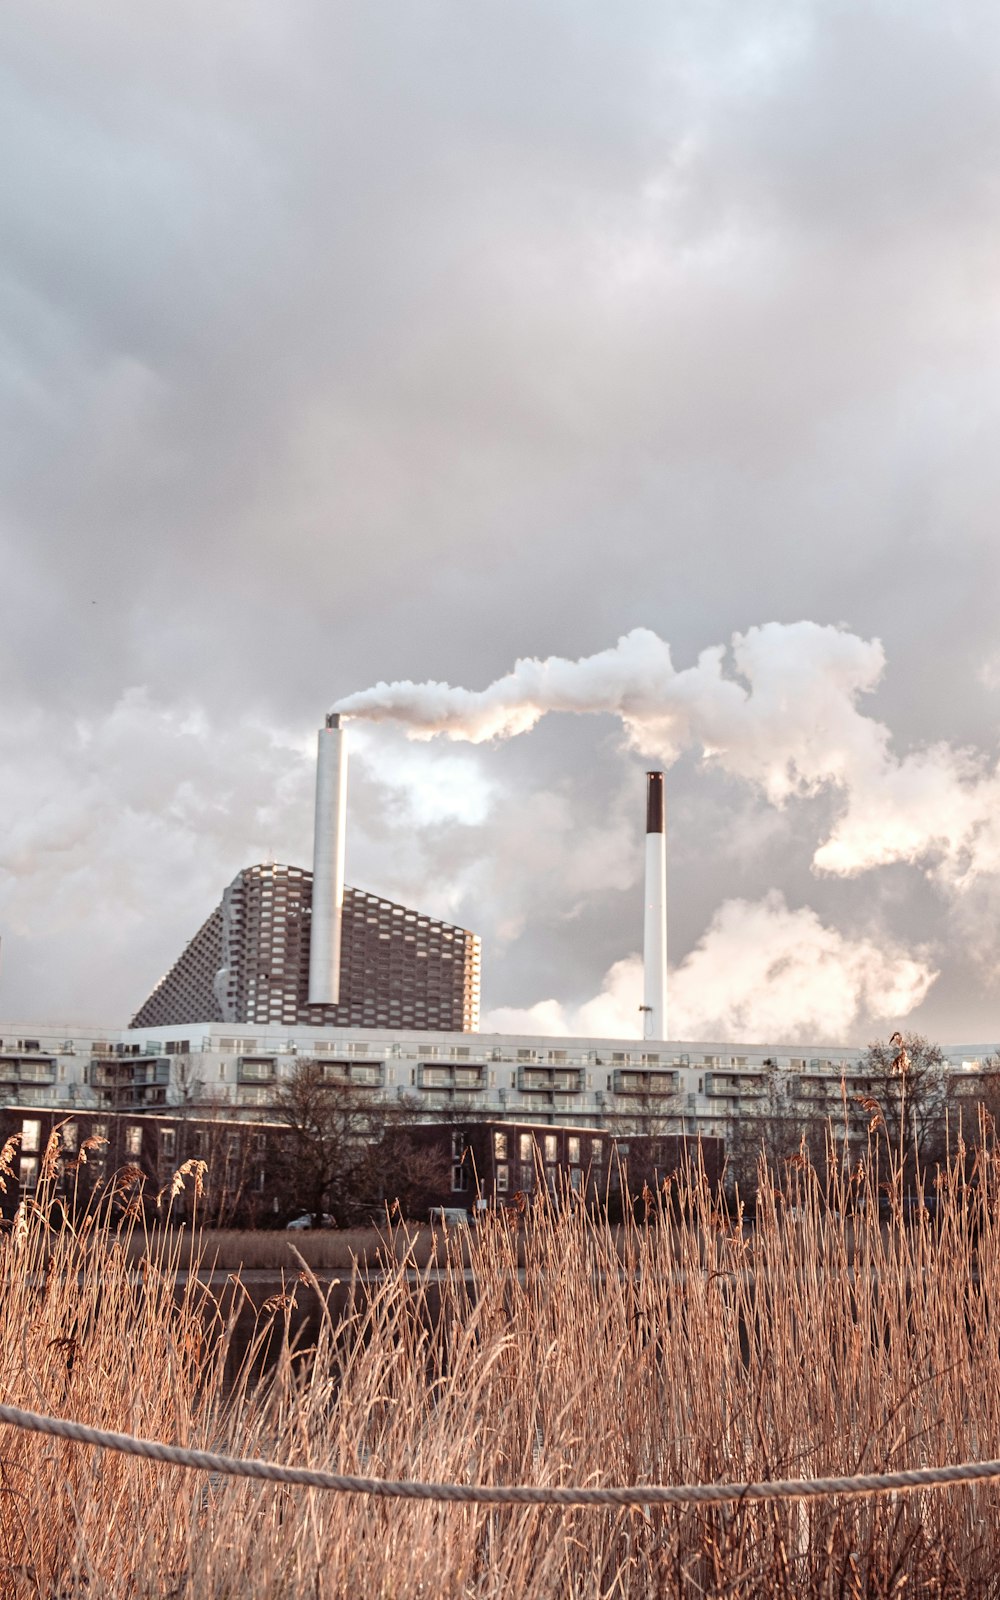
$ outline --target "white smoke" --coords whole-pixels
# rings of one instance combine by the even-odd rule
[[[944,884],[961,888],[979,874],[1000,872],[1000,778],[995,757],[938,743],[895,756],[888,727],[860,710],[859,699],[876,688],[886,667],[882,645],[842,629],[803,621],[793,624],[768,623],[734,636],[730,647],[712,646],[690,668],[675,669],[668,644],[648,629],[635,629],[610,649],[574,662],[560,657],[519,659],[511,672],[479,692],[435,682],[381,684],[341,700],[336,709],[349,715],[402,723],[412,739],[445,738],[478,742],[525,733],[549,712],[610,713],[621,719],[630,748],[669,765],[686,751],[758,788],[776,807],[832,787],[844,800],[829,837],[818,845],[813,860],[816,870],[846,877],[893,862],[919,863]]]
[[[937,975],[924,950],[908,951],[888,939],[850,939],[823,923],[811,907],[790,908],[776,890],[755,903],[737,899],[724,902],[696,947],[669,976],[669,1032],[672,1039],[730,1039],[749,1043],[784,1042],[816,1037],[832,1042],[849,1040],[860,1028],[903,1017],[922,1002]],[[483,1016],[482,1030],[616,1038],[638,1037],[643,965],[637,955],[616,963],[607,974],[600,994],[578,1007],[565,1007],[550,998],[526,1009],[501,1008]]]

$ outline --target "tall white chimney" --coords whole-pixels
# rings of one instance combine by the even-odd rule
[[[648,771],[647,779],[645,886],[643,1032],[645,1038],[663,1040],[667,1037],[667,941],[666,918],[666,845],[664,775],[662,771]]]
[[[338,713],[330,713],[318,735],[309,980],[309,1005],[336,1005],[339,1001],[344,875],[347,771],[347,744]]]

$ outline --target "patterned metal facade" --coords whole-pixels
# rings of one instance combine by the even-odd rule
[[[336,1006],[308,1004],[312,873],[282,865],[259,865],[242,870],[225,891],[221,903],[131,1020],[132,1028],[206,1022],[414,1029],[443,1032],[474,1031],[478,1027],[480,983],[480,940],[473,933],[356,889],[345,888],[339,1002]]]

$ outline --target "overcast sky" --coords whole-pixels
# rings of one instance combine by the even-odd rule
[[[636,1031],[644,768],[668,764],[672,1034],[859,1041],[909,1025],[940,1039],[1000,1042],[1000,573],[1000,11],[968,0],[648,0],[458,0],[375,7],[370,0],[175,0],[7,0],[0,23],[0,937],[0,1017],[125,1023],[242,866],[264,858],[310,864],[314,732],[328,706],[385,681],[500,690],[442,721],[422,690],[370,694],[354,723],[347,880],[474,928],[484,939],[484,1008],[508,1026]]]

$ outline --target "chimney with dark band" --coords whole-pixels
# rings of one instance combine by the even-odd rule
[[[644,943],[643,1036],[648,1039],[663,1040],[667,1037],[667,944],[666,921],[666,842],[664,776],[663,771],[648,771],[647,776]]]

